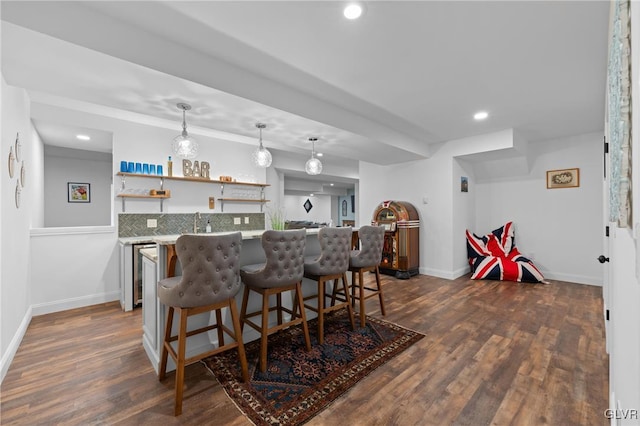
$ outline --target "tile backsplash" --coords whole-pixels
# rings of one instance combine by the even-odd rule
[[[173,214],[151,213],[120,213],[118,217],[118,234],[119,238],[128,237],[181,234],[193,232],[195,214],[177,213]],[[205,232],[207,221],[210,220],[212,232],[232,231],[265,230],[265,213],[202,213],[197,221],[198,232]],[[157,227],[153,228],[147,227],[147,219],[157,220]],[[241,224],[235,226],[233,218],[240,218]],[[245,218],[249,218],[249,223],[245,225]]]

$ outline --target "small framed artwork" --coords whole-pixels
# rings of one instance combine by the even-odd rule
[[[347,214],[347,202],[348,201],[344,200],[342,202],[342,208],[341,206],[342,212],[342,216],[346,216]]]
[[[68,203],[90,203],[90,183],[82,183],[68,182]]]
[[[303,206],[307,213],[311,210],[313,206],[309,199],[307,199]]]
[[[469,187],[468,184],[468,177],[463,177],[465,176],[461,177],[461,192],[468,192]]]
[[[579,187],[579,168],[573,168],[569,169],[550,170],[546,172],[547,180],[547,189],[570,188]]]

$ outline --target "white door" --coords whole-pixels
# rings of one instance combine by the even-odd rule
[[[603,253],[598,259],[603,268],[603,314],[605,329],[606,347],[607,353],[610,353],[611,341],[610,318],[610,313],[613,308],[610,292],[611,288],[609,281],[609,263],[610,259],[609,244],[609,240],[612,228],[609,222],[609,182],[608,178],[609,164],[608,145],[605,137],[604,141],[603,156],[603,228]]]
[[[637,257],[636,240],[633,229],[618,227],[616,222],[609,222],[610,203],[608,183],[606,178],[603,193],[604,201],[605,225],[609,226],[609,238],[605,238],[602,256],[609,257],[609,262],[604,264],[603,296],[609,316],[606,327],[609,356],[610,405],[611,425],[640,425],[640,286],[636,271]],[[632,102],[631,135],[632,153],[640,149],[640,130],[640,93],[638,89],[638,63],[640,43],[640,24],[638,6],[635,2],[631,2],[631,32],[632,57],[631,74]],[[633,157],[632,168],[634,175],[640,173],[640,163]],[[640,192],[635,191],[635,204],[640,203]],[[607,179],[611,176],[611,165],[607,163]],[[639,217],[635,217],[634,222],[637,233]],[[610,146],[609,158],[616,148]],[[608,123],[605,123],[605,133],[609,134]],[[619,2],[612,2],[612,8]],[[620,125],[616,122],[610,125]],[[635,212],[640,212],[636,207]]]

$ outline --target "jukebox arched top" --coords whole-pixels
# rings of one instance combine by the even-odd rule
[[[384,226],[388,231],[392,229],[385,225],[397,223],[401,221],[403,222],[418,221],[417,225],[419,226],[419,217],[416,208],[411,204],[407,202],[389,200],[391,201],[382,201],[376,209],[373,216],[372,224],[382,226]]]

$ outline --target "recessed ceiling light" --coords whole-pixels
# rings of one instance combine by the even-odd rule
[[[488,117],[488,113],[485,111],[481,111],[474,114],[474,119],[477,120],[483,120],[487,118]]]
[[[317,158],[318,157],[322,157],[323,155],[323,153],[317,152],[316,153]]]
[[[89,141],[91,139],[90,136],[81,134],[79,134],[75,136],[77,139],[85,141]]]
[[[330,186],[334,186],[334,183],[330,183]]]
[[[313,197],[315,195],[312,193],[311,192],[310,197]]]
[[[362,14],[363,10],[362,6],[360,4],[352,3],[351,3],[344,8],[343,13],[346,18],[350,20],[354,20],[359,18]]]

